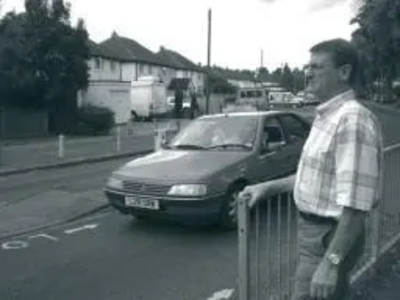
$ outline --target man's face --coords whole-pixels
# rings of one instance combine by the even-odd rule
[[[336,91],[340,89],[347,80],[348,77],[347,70],[344,74],[344,70],[335,66],[329,53],[319,52],[321,53],[312,53],[309,63],[306,67],[306,78],[307,82],[306,91],[313,94],[320,100],[324,100],[328,99],[335,94]]]

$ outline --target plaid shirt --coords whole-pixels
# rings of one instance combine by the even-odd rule
[[[333,98],[317,107],[317,115],[305,145],[299,162],[294,190],[294,199],[299,210],[321,216],[339,218],[344,206],[366,211],[370,211],[380,198],[383,161],[383,145],[381,128],[376,118],[370,111],[355,100],[354,92],[350,90]]]

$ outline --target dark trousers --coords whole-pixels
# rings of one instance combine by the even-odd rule
[[[298,263],[295,278],[295,292],[291,300],[312,300],[309,294],[312,278],[327,249],[336,229],[337,225],[337,221],[330,221],[322,222],[303,217],[301,213],[298,220]],[[339,272],[339,281],[334,296],[328,300],[342,300],[349,299],[350,293],[350,272],[354,267],[363,254],[365,243],[365,227],[363,232],[356,240],[353,247],[350,251],[348,256],[342,262]]]

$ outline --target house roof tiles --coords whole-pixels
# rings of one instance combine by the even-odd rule
[[[204,70],[199,66],[194,63],[182,55],[174,51],[161,47],[159,52],[156,55],[162,60],[172,66],[176,69],[188,70],[191,71],[200,72],[204,72]]]
[[[112,36],[108,39],[100,43],[100,47],[104,49],[108,54],[112,54],[114,59],[121,61],[128,62],[140,62],[163,66],[170,66],[168,63],[160,59],[157,55],[134,40],[119,36],[114,32]]]

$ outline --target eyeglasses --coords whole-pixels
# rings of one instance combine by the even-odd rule
[[[339,69],[347,65],[348,64],[338,65],[340,66],[328,65],[318,64],[312,63],[314,64],[308,64],[303,67],[303,71],[306,72],[311,72],[309,71],[315,72],[313,71],[318,71],[329,68],[338,69]]]
[[[308,64],[304,66],[303,70],[304,72],[317,71],[324,69],[327,66],[325,66],[321,64]]]

